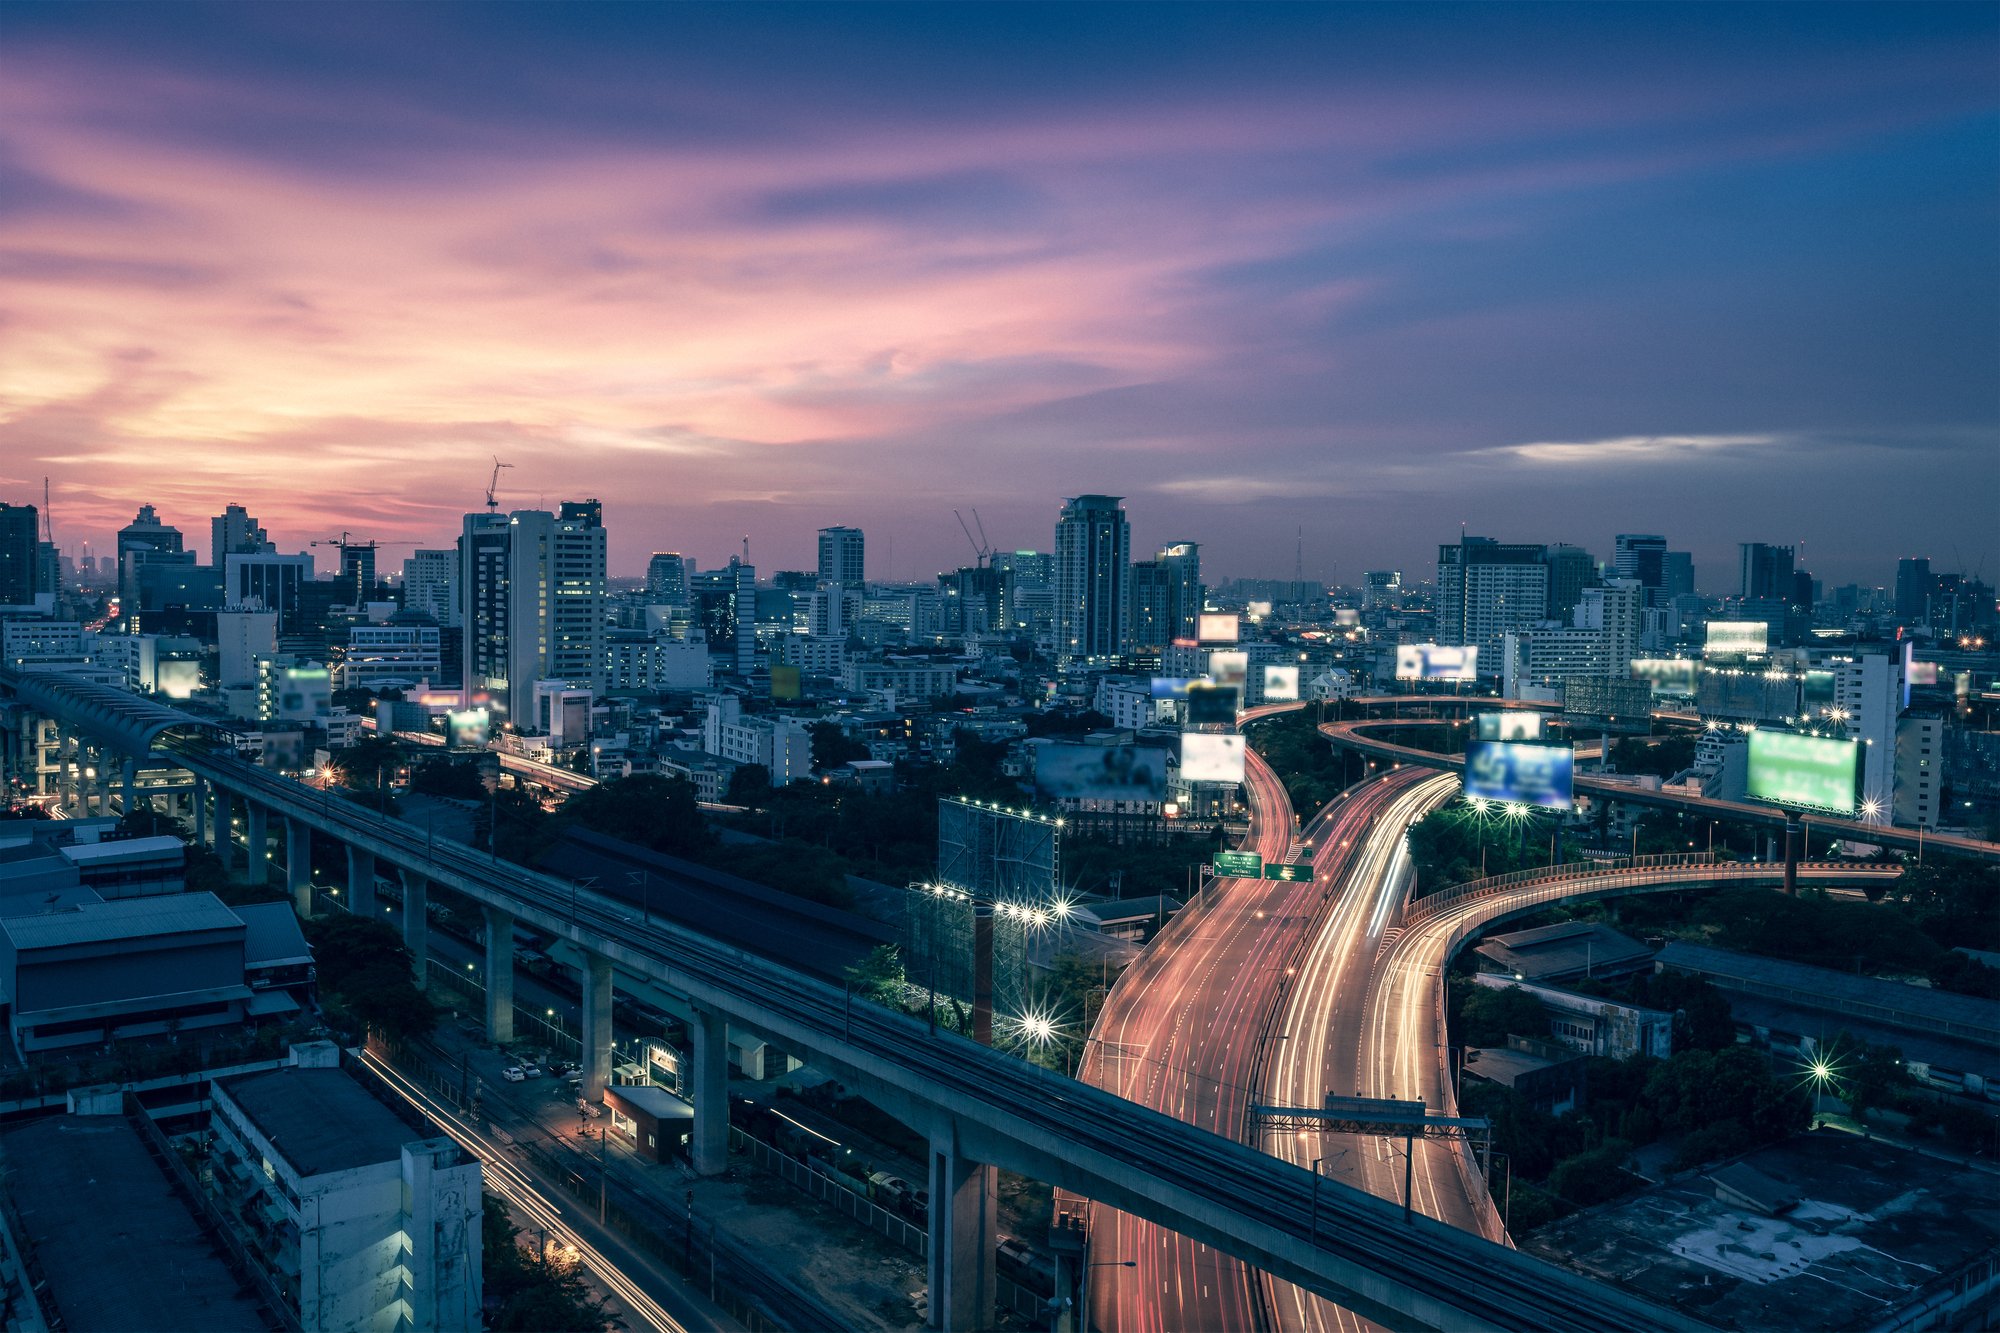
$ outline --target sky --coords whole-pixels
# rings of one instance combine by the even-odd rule
[[[2000,576],[2000,7],[1991,4],[1603,6],[557,6],[0,4],[0,499],[38,503],[47,476],[59,543],[98,549],[146,501],[206,551],[209,516],[243,502],[285,550],[334,534],[444,545],[482,501],[497,456],[503,508],[603,499],[615,573],[638,573],[656,548],[719,564],[746,539],[760,569],[810,567],[816,527],[863,526],[872,577],[920,578],[973,559],[952,511],[976,508],[995,547],[1048,549],[1062,497],[1094,491],[1126,496],[1136,550],[1196,539],[1209,575],[1355,580],[1364,568],[1434,571],[1435,547],[1460,533],[1579,543],[1608,559],[1614,532],[1658,532],[1693,553],[1703,591],[1731,593],[1737,541],[1803,543],[1800,564],[1832,582],[1886,583],[1900,554]]]

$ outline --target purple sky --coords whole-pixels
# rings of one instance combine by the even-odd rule
[[[146,500],[206,549],[208,516],[239,500],[289,549],[338,531],[440,544],[480,500],[496,453],[509,508],[601,496],[620,573],[660,547],[718,564],[747,535],[760,568],[809,565],[813,528],[847,522],[868,529],[871,574],[915,578],[970,559],[951,510],[978,506],[996,546],[1046,548],[1062,496],[1092,490],[1126,495],[1138,550],[1175,538],[1204,541],[1211,576],[1290,574],[1301,525],[1309,577],[1396,565],[1423,575],[1457,530],[1609,549],[1615,531],[1658,531],[1694,553],[1705,591],[1730,591],[1736,541],[1804,542],[1803,564],[1832,581],[1886,582],[1900,553],[2000,575],[2000,10],[1993,6],[792,8],[76,4],[0,7],[0,499],[38,501],[47,474],[63,544],[103,543]]]

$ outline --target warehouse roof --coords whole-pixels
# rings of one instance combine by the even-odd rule
[[[17,950],[59,947],[141,937],[243,929],[243,920],[210,892],[163,895],[80,904],[73,910],[0,919],[0,927]]]

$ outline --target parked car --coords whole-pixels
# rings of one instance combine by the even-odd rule
[[[545,1073],[539,1065],[533,1063],[529,1063],[520,1067],[521,1071],[525,1078],[533,1079],[542,1077]]]
[[[513,1083],[525,1082],[527,1076],[524,1070],[519,1066],[508,1066],[502,1070],[501,1077],[506,1081]]]

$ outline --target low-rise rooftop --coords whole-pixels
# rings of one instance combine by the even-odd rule
[[[1604,926],[1589,922],[1572,921],[1489,937],[1475,950],[1493,969],[1526,980],[1552,980],[1579,976],[1627,973],[1645,967],[1653,953],[1647,946]]]
[[[230,1079],[217,1084],[302,1178],[349,1170],[400,1159],[401,1146],[427,1137],[404,1122],[358,1084],[353,1077],[339,1068],[283,1068]]]

